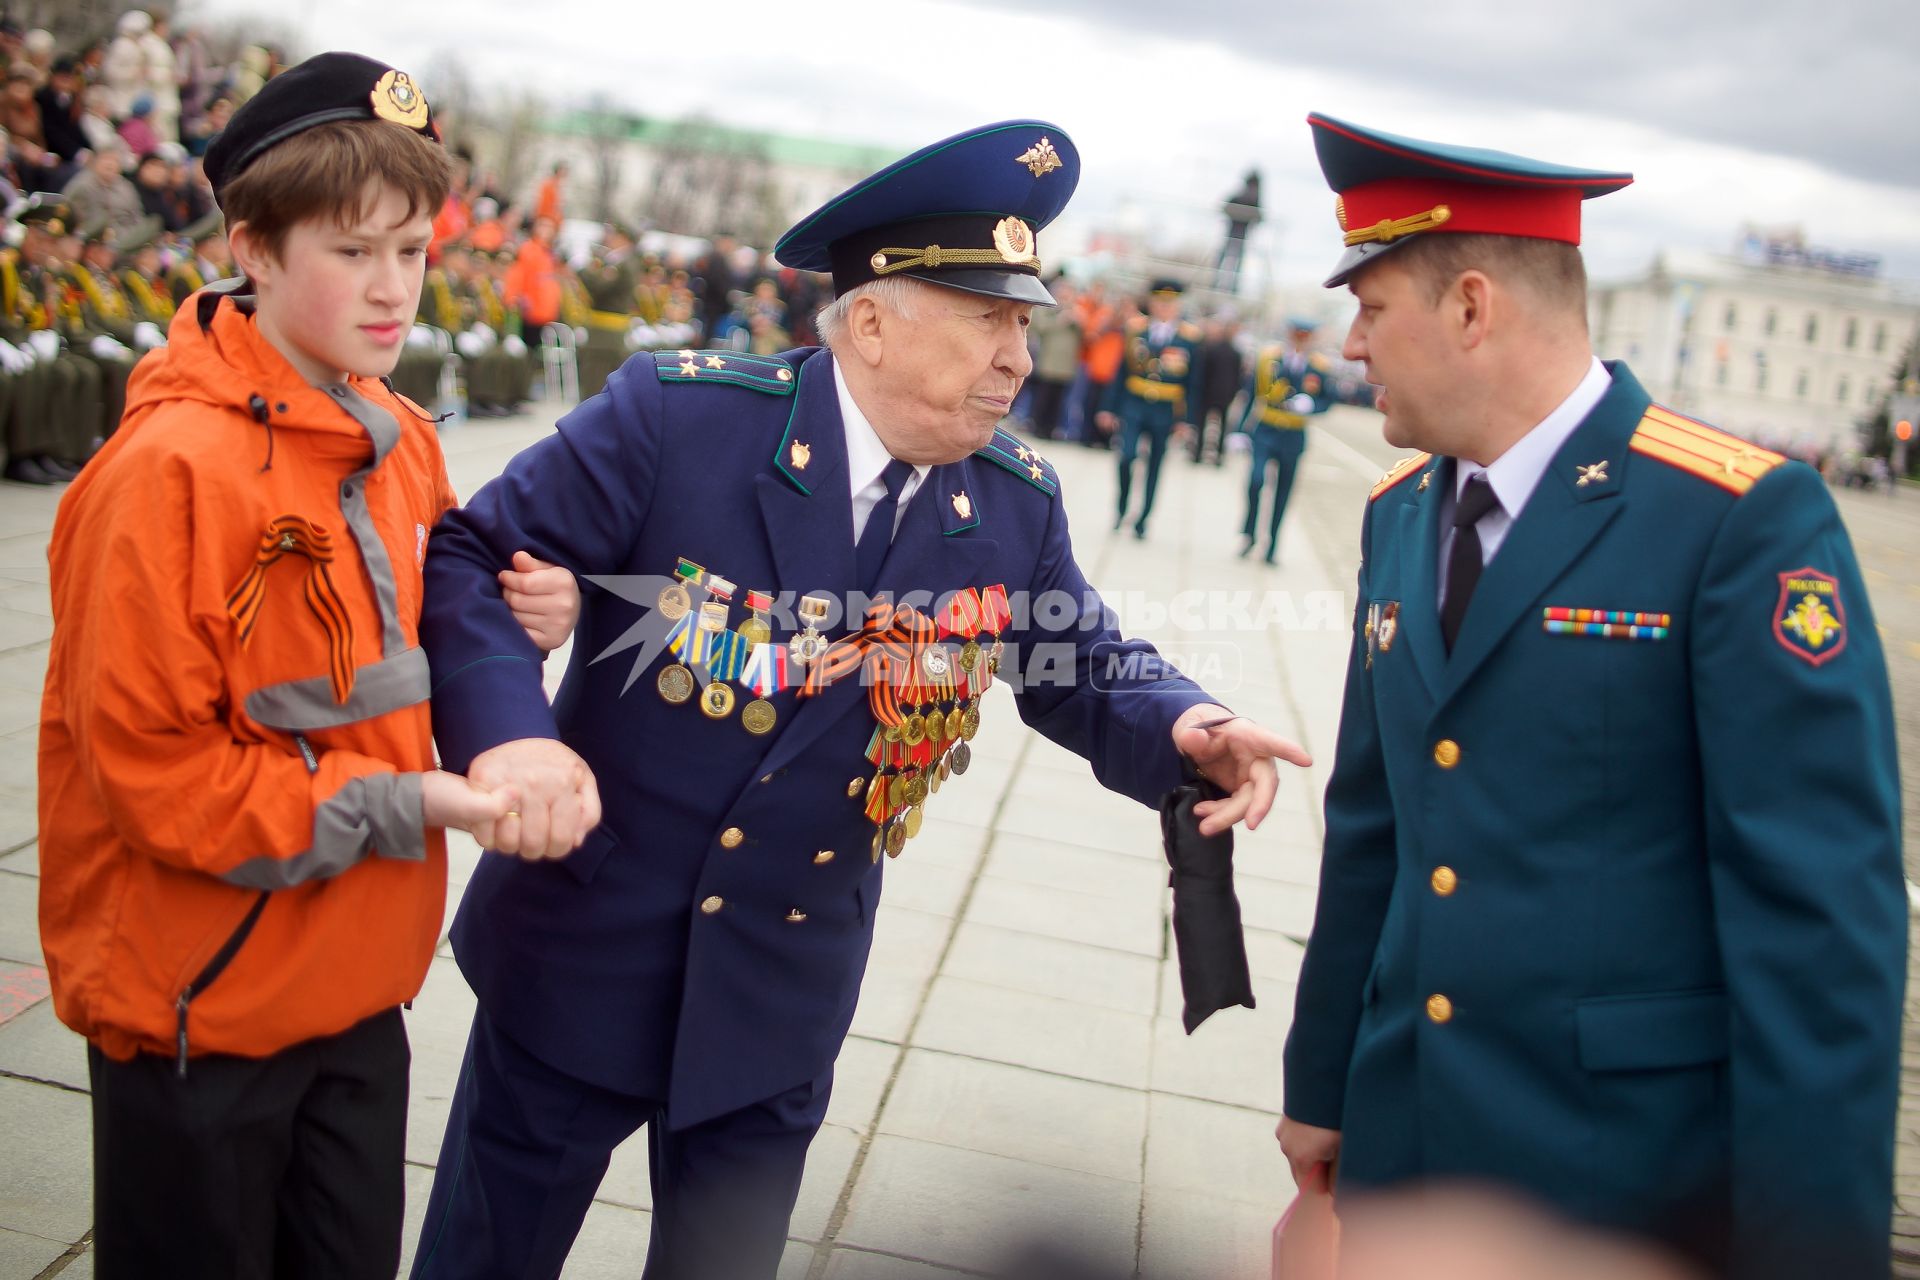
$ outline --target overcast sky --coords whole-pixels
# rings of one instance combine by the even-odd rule
[[[1742,223],[1800,224],[1818,246],[1884,255],[1891,276],[1920,282],[1920,5],[1911,0],[1833,0],[1820,6],[1727,0],[1614,0],[1584,7],[1550,0],[1373,0],[1366,4],[1280,0],[972,0],[730,0],[725,5],[671,6],[648,0],[413,0],[189,0],[187,19],[265,13],[298,31],[307,52],[344,47],[420,69],[451,52],[480,87],[529,88],[560,104],[604,92],[641,114],[672,118],[697,112],[728,123],[908,150],[974,124],[1029,115],[1060,124],[1079,144],[1085,169],[1064,239],[1097,225],[1128,227],[1166,243],[1212,238],[1219,204],[1249,166],[1263,170],[1270,224],[1256,243],[1259,272],[1285,284],[1316,280],[1339,254],[1332,197],[1320,179],[1304,117],[1311,110],[1414,136],[1472,143],[1566,163],[1635,172],[1636,185],[1586,206],[1587,256],[1596,278],[1641,270],[1662,247],[1729,250]]]

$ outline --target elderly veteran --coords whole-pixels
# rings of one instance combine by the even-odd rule
[[[1468,1178],[1526,1192],[1576,1219],[1669,1242],[1726,1276],[1765,1278],[1886,1275],[1907,928],[1893,725],[1884,657],[1852,546],[1816,472],[1655,403],[1624,364],[1597,361],[1588,340],[1580,234],[1583,200],[1624,188],[1632,178],[1385,134],[1316,115],[1309,119],[1349,249],[1327,285],[1348,285],[1360,305],[1343,350],[1379,387],[1387,442],[1417,451],[1376,484],[1364,514],[1355,629],[1327,817],[1319,900],[1285,1057],[1284,1150],[1302,1181],[1336,1158],[1340,1191]]]
[[[822,317],[827,347],[762,358],[729,351],[640,354],[434,533],[427,560],[427,624],[437,735],[450,766],[520,791],[523,810],[494,833],[494,846],[522,857],[486,859],[464,897],[451,939],[479,1005],[420,1240],[416,1277],[555,1275],[621,1139],[649,1125],[654,1202],[647,1276],[772,1276],[868,958],[885,858],[907,848],[936,786],[961,787],[985,688],[1007,680],[1028,723],[1091,761],[1104,784],[1153,806],[1194,766],[1231,794],[1204,808],[1209,831],[1265,816],[1277,781],[1274,757],[1305,764],[1301,749],[1228,712],[1115,631],[1074,560],[1055,473],[1031,448],[998,428],[1030,367],[1025,340],[1029,309],[1050,304],[1035,239],[1073,192],[1079,157],[1064,131],[1036,120],[980,127],[923,149],[846,191],[792,229],[775,249],[786,266],[832,272],[839,296]],[[550,710],[535,652],[490,591],[494,575],[521,546],[610,589],[589,593],[564,686]],[[585,837],[568,773],[582,758],[596,775],[607,817]],[[1075,605],[1067,618],[1025,607],[1048,592]]]

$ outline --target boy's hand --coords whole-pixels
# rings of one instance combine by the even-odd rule
[[[466,778],[441,770],[430,770],[422,774],[423,817],[426,826],[452,828],[468,831],[497,822],[513,810],[517,802],[517,790],[512,786],[502,786],[490,791],[472,785]]]
[[[576,579],[568,569],[539,560],[523,550],[514,553],[511,570],[503,570],[498,575],[504,598],[516,620],[542,652],[551,652],[566,641],[578,620],[581,599]]]

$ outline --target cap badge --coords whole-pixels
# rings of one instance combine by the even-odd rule
[[[995,248],[1003,260],[1012,264],[1029,264],[1034,256],[1034,237],[1026,222],[1015,216],[1008,216],[995,225],[992,235]]]
[[[376,84],[371,95],[372,110],[378,118],[407,127],[417,129],[425,127],[428,122],[428,105],[408,74],[390,69]]]
[[[1016,162],[1026,165],[1033,176],[1039,178],[1052,171],[1063,167],[1063,163],[1049,138],[1044,137],[1022,154],[1016,158]]]

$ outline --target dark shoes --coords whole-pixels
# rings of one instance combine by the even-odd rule
[[[5,479],[19,483],[41,486],[47,486],[69,482],[79,474],[79,465],[66,463],[45,456],[13,458],[9,460],[4,469]]]

